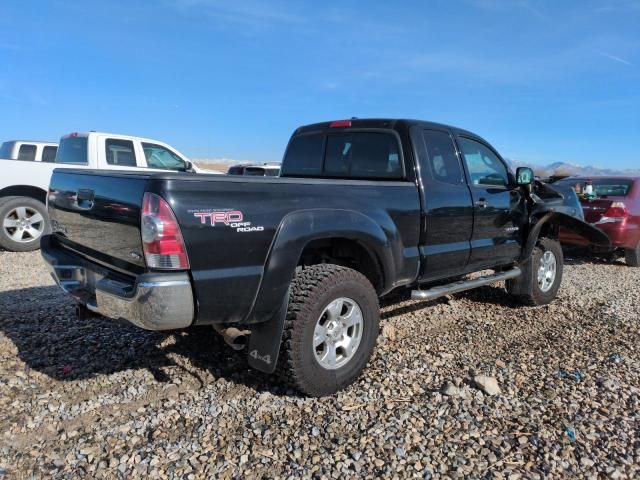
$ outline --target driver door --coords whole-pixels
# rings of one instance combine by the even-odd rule
[[[519,189],[515,187],[505,163],[489,146],[477,139],[458,136],[457,141],[463,156],[467,177],[473,200],[474,219],[469,266],[477,270],[510,263],[518,259],[521,251],[520,215],[523,199]]]

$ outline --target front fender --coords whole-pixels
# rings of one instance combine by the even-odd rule
[[[592,243],[599,246],[607,247],[611,245],[608,236],[599,229],[577,218],[564,213],[552,211],[539,214],[532,219],[526,244],[522,253],[521,262],[530,257],[537,242],[541,231],[544,226],[550,224],[565,228],[574,231],[587,239]]]

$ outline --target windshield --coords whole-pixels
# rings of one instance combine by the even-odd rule
[[[55,163],[74,164],[87,164],[87,137],[67,137],[62,138],[56,154]]]
[[[607,197],[611,196],[618,197],[626,197],[629,193],[633,184],[633,181],[629,179],[615,179],[598,178],[592,179],[593,189],[597,197]],[[584,179],[575,179],[568,178],[559,181],[551,185],[571,186],[577,194],[582,194],[587,181]]]

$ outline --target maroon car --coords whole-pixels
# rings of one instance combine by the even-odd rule
[[[572,186],[577,193],[583,208],[585,221],[602,230],[609,236],[613,248],[607,251],[598,250],[598,253],[624,253],[628,265],[636,267],[640,266],[640,177],[597,177],[589,179],[582,177],[570,177],[552,184]],[[589,242],[575,233],[565,230],[560,233],[560,239],[563,243],[580,246],[588,246]],[[593,195],[585,194],[589,189],[584,188],[592,184]]]

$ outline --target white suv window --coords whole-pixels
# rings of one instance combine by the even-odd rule
[[[107,163],[110,165],[132,167],[136,167],[136,160],[133,142],[128,140],[112,139],[108,138],[105,142],[105,151]]]
[[[186,168],[186,162],[176,154],[163,146],[149,143],[142,143],[143,150],[146,158],[148,168],[166,169],[169,170],[184,171]]]
[[[20,146],[18,154],[18,160],[31,161],[35,161],[37,146],[28,144],[24,144]]]

